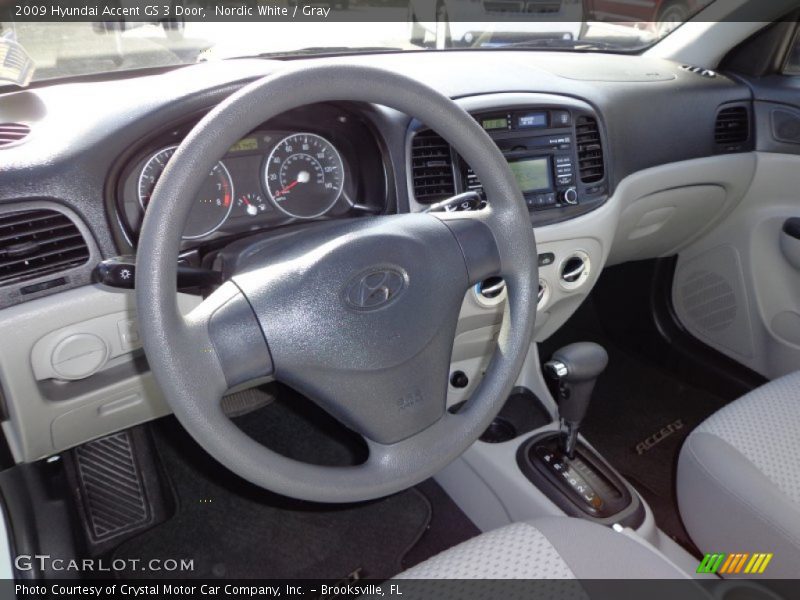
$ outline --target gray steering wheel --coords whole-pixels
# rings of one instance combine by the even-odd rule
[[[384,496],[414,485],[436,473],[468,448],[498,414],[520,371],[530,345],[536,311],[538,282],[536,242],[523,198],[502,153],[472,117],[446,96],[405,76],[366,66],[326,64],[300,70],[288,69],[249,84],[218,105],[197,124],[175,152],[156,187],[143,222],[137,255],[136,292],[141,336],[149,365],[176,417],[199,444],[226,467],[258,486],[298,499],[327,502],[360,501]],[[176,265],[184,225],[205,176],[232,145],[262,123],[302,104],[348,100],[386,105],[414,117],[439,132],[476,171],[489,198],[489,207],[473,212],[392,215],[325,223],[292,237],[278,237],[187,316],[182,316],[177,306]],[[295,388],[365,439],[370,456],[359,466],[335,467],[311,465],[278,454],[250,438],[222,413],[221,398],[231,387],[268,374]],[[446,410],[449,365],[460,307],[467,289],[493,274],[505,278],[509,295],[496,351],[470,401],[455,414]]]

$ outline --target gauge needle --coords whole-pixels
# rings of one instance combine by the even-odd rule
[[[300,171],[297,176],[296,180],[277,193],[278,196],[282,195],[294,188],[297,185],[301,183],[305,184],[309,182],[311,177],[310,173],[307,171]]]
[[[251,216],[254,216],[258,214],[258,209],[248,200],[247,195],[241,196],[241,200],[246,206],[246,213]]]
[[[286,193],[292,189],[300,183],[299,179],[293,182],[281,190],[277,192],[277,195],[282,195]]]

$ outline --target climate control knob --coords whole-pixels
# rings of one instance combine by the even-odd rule
[[[571,187],[561,192],[561,201],[567,204],[572,205],[578,205],[578,193],[576,187]]]

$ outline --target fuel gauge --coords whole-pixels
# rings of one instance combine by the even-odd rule
[[[260,194],[256,193],[249,193],[239,196],[235,205],[248,216],[256,216],[268,210],[268,208],[266,203]]]

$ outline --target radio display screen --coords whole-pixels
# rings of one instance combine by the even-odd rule
[[[514,175],[523,194],[531,192],[551,189],[551,178],[548,158],[538,158],[534,159],[526,159],[509,162],[510,169]]]
[[[530,113],[517,116],[517,123],[519,128],[542,128],[547,127],[547,113],[541,112],[537,113]]]
[[[488,130],[508,129],[509,125],[509,121],[507,117],[497,117],[495,118],[483,119],[481,123],[483,129]]]

